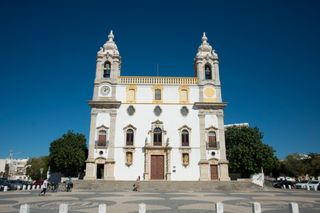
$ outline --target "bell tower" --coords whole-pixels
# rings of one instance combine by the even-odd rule
[[[199,95],[199,102],[194,103],[194,108],[198,110],[200,137],[199,139],[200,143],[200,159],[199,163],[200,173],[200,180],[208,181],[218,174],[219,180],[224,181],[230,180],[228,172],[228,161],[226,158],[226,152],[224,128],[224,108],[227,104],[222,101],[221,91],[221,87],[219,75],[219,63],[218,56],[209,43],[205,33],[203,33],[202,42],[198,49],[194,62],[195,74],[198,79]],[[219,147],[216,151],[212,151],[208,144],[208,141],[212,140],[210,134],[214,134],[215,140],[218,138]],[[218,122],[214,124],[212,123],[213,117]],[[216,152],[221,155],[218,157],[214,157]],[[208,152],[214,155],[208,156]]]
[[[119,108],[122,102],[116,100],[117,79],[120,75],[121,65],[121,58],[116,44],[114,41],[114,36],[112,30],[111,30],[108,36],[108,40],[100,49],[97,53],[96,68],[96,74],[94,82],[94,88],[93,97],[89,104],[91,108],[91,115],[88,158],[86,162],[86,174],[85,179],[94,179],[101,178],[109,180],[114,180],[114,167],[115,163],[114,156],[115,152],[114,150],[117,114]]]
[[[100,49],[97,54],[97,59],[96,76],[96,80],[108,80],[112,81],[116,80],[118,76],[120,76],[121,57],[118,50],[117,46],[114,41],[114,37],[112,29],[108,36],[108,40]]]
[[[200,83],[212,82],[216,85],[220,85],[219,72],[219,67],[218,56],[215,52],[212,47],[208,42],[208,40],[205,33],[203,33],[202,40],[202,42],[198,49],[195,60],[194,61],[194,65],[195,71]]]

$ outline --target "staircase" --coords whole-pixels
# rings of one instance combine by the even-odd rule
[[[229,181],[225,182],[211,181],[140,181],[140,191],[145,192],[216,192],[253,191],[257,191],[262,189],[248,181]],[[78,180],[74,182],[74,190],[79,191],[94,191],[117,192],[132,191],[135,181],[116,181],[94,180]]]

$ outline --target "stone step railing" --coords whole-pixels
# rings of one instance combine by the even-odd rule
[[[299,213],[299,208],[297,203],[292,202],[290,203],[289,204],[289,213]],[[218,213],[222,213],[224,212],[223,203],[219,202],[218,201],[215,205],[215,208],[213,208],[213,212]],[[260,203],[256,202],[255,201],[252,205],[252,213],[261,213],[261,207]],[[59,213],[68,213],[68,204],[64,203],[61,203],[59,206]],[[30,212],[30,208],[29,204],[24,204],[20,206],[20,210],[19,213],[28,213]],[[98,208],[98,213],[107,213],[107,205],[105,204],[100,204]],[[146,213],[146,204],[142,203],[138,205],[138,212],[141,213]]]

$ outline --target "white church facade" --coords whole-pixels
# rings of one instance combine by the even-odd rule
[[[126,180],[134,180],[139,176],[144,180],[152,180],[179,181],[183,180],[194,181],[219,180],[223,181],[230,180],[228,173],[228,163],[226,156],[224,129],[224,108],[226,104],[222,101],[219,74],[218,56],[207,41],[207,37],[204,33],[194,61],[195,77],[157,77],[121,76],[121,57],[114,40],[112,30],[106,42],[97,54],[96,75],[94,83],[93,97],[89,104],[91,108],[91,115],[88,158],[86,162],[86,172],[85,179]]]

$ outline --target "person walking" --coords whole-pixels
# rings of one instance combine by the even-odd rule
[[[48,185],[48,181],[46,178],[43,182],[43,184],[41,186],[41,193],[40,191],[39,196],[43,194],[44,195],[45,195],[47,190]]]

